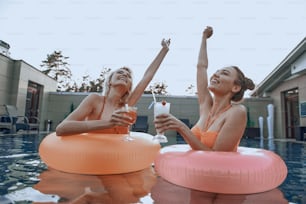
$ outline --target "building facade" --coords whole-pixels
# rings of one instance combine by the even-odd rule
[[[252,94],[253,97],[260,98],[272,98],[275,109],[274,120],[275,118],[274,133],[282,138],[294,138],[298,140],[306,140],[305,136],[306,130],[306,38],[304,38],[286,57],[257,87]]]
[[[57,87],[57,82],[34,67],[30,65],[22,60],[15,60],[11,58],[7,55],[0,53],[0,105],[11,105],[17,107],[18,115],[30,117],[34,116],[39,118],[41,122],[40,127],[42,129],[44,125],[42,121],[45,121],[45,118],[48,118],[47,112],[49,92],[55,92]]]

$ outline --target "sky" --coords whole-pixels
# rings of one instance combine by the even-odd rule
[[[203,29],[208,25],[213,27],[215,33],[208,41],[208,51],[209,63],[208,74],[210,75],[220,68],[231,65],[237,65],[244,71],[245,75],[253,80],[255,84],[259,84],[306,36],[306,0],[153,0],[63,0],[59,1],[49,0],[0,0],[0,39],[10,44],[10,57],[17,60],[21,59],[38,69],[47,56],[55,51],[62,51],[63,55],[69,57],[68,62],[74,78],[77,82],[83,75],[90,75],[91,79],[96,79],[104,68],[116,69],[123,66],[129,66],[133,71],[135,85],[140,80],[144,73],[161,48],[161,40],[171,38],[170,49],[151,83],[163,82],[168,85],[167,90],[169,95],[195,95],[185,91],[191,85],[196,85],[196,66]]]

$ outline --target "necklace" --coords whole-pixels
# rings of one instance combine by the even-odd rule
[[[205,131],[209,130],[208,129],[215,121],[219,116],[230,108],[231,108],[231,104],[230,104],[227,106],[219,112],[214,116],[212,118],[212,112],[210,111],[207,119],[205,123],[204,130]]]

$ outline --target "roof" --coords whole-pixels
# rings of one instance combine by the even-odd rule
[[[1,40],[0,41],[0,46],[5,47],[3,48],[9,49],[10,47],[11,46],[7,43]]]
[[[251,96],[260,96],[267,92],[271,92],[272,91],[280,84],[285,80],[291,77],[292,76],[291,69],[291,65],[302,55],[306,52],[306,36],[285,58],[256,88],[252,91]]]

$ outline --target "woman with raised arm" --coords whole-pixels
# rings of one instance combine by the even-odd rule
[[[88,132],[95,131],[101,131],[107,133],[127,133],[129,124],[130,126],[136,119],[128,116],[127,116],[122,108],[127,104],[130,106],[134,106],[138,101],[142,95],[145,89],[152,79],[160,66],[169,49],[170,40],[163,40],[161,41],[162,48],[156,57],[146,70],[142,78],[133,91],[132,88],[132,72],[129,68],[125,67],[120,68],[112,72],[106,80],[104,88],[104,94],[102,95],[95,93],[88,95],[81,103],[76,110],[75,110],[64,120],[56,127],[56,133],[58,136],[62,136]]]
[[[182,122],[170,114],[165,114],[158,116],[155,120],[155,126],[159,133],[170,129],[175,130],[180,133],[188,144],[195,150],[222,151],[236,151],[246,126],[247,118],[246,108],[240,104],[235,104],[231,102],[238,102],[242,100],[244,93],[247,89],[254,90],[254,85],[253,81],[246,77],[237,66],[228,66],[216,71],[208,80],[207,73],[208,64],[207,49],[207,40],[213,33],[212,27],[206,27],[203,33],[201,45],[198,59],[197,70],[197,85],[199,108],[199,118],[197,122],[191,130]]]

